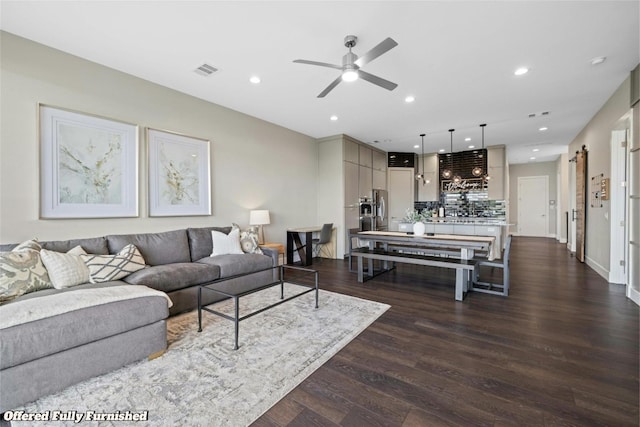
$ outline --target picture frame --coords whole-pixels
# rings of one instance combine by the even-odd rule
[[[164,216],[196,216],[211,215],[210,141],[169,131],[147,128],[149,187],[149,216],[153,217]]]
[[[40,179],[40,219],[134,217],[138,217],[138,125],[75,111],[39,104],[39,129],[41,174]]]

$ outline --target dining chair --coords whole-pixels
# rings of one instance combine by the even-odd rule
[[[325,223],[322,227],[319,238],[312,238],[313,252],[313,256],[317,257],[323,246],[330,242],[332,235],[333,223]]]
[[[502,283],[495,283],[476,280],[473,281],[471,290],[475,291],[499,295],[508,296],[509,290],[509,259],[512,236],[508,234],[506,241],[504,252],[501,259],[490,261],[486,259],[476,259],[478,262],[478,267],[484,267],[501,268],[503,271],[503,278]]]

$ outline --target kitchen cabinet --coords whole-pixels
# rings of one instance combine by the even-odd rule
[[[369,146],[346,135],[340,134],[324,138],[317,139],[318,149],[318,197],[317,220],[319,224],[332,222],[336,228],[337,238],[336,258],[342,259],[348,251],[347,236],[349,228],[359,228],[358,200],[360,196],[372,197],[372,189],[374,185],[374,178],[377,188],[386,188],[386,153]],[[373,165],[374,153],[376,159],[375,179]]]
[[[386,190],[387,188],[387,176],[386,171],[379,170],[375,169],[372,170],[373,176],[373,188],[376,189],[382,189]]]
[[[387,209],[389,213],[389,231],[397,231],[399,222],[404,218],[407,209],[413,209],[414,201],[415,173],[414,168],[388,168],[388,205]]]
[[[365,146],[361,145],[359,145],[359,164],[362,166],[369,167],[367,168],[372,168],[372,150],[369,148]]]
[[[344,161],[349,162],[356,164],[359,164],[359,145],[355,142],[348,140],[344,140]]]
[[[416,181],[417,188],[418,192],[417,197],[417,201],[438,201],[440,197],[438,174],[439,167],[438,162],[438,157],[436,153],[424,154],[424,162],[425,184],[421,181]],[[423,160],[422,156],[418,156],[418,164],[416,170],[423,171]]]
[[[354,163],[344,161],[344,193],[345,197],[344,204],[345,207],[353,207],[358,206],[359,198],[359,168],[361,167]]]
[[[387,155],[386,153],[377,151],[373,151],[373,169],[375,170],[382,171],[386,171],[387,167]],[[373,187],[376,188],[380,188],[378,187]]]
[[[359,165],[359,176],[358,180],[359,196],[363,197],[372,198],[373,181],[373,177],[372,170],[370,167]]]
[[[505,146],[503,145],[488,147],[487,150],[487,157],[488,171],[490,178],[488,185],[488,198],[491,200],[505,200],[505,183],[506,179],[505,175],[506,167],[506,159]]]

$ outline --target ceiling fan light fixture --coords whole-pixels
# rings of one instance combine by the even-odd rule
[[[354,69],[346,69],[342,74],[342,80],[346,82],[351,82],[355,81],[359,78],[358,71]]]

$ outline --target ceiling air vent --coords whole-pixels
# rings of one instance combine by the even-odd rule
[[[205,77],[209,76],[217,71],[218,71],[218,69],[210,65],[205,63],[200,66],[194,70],[195,73]]]

